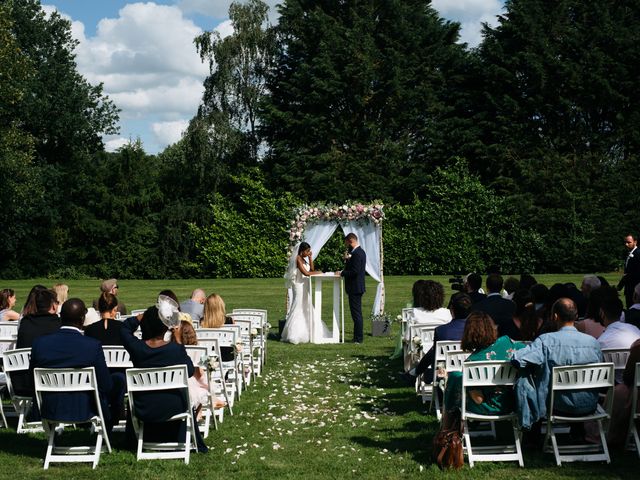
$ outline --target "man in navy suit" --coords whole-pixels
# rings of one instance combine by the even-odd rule
[[[637,236],[633,234],[628,234],[624,240],[625,245],[629,252],[625,260],[624,269],[624,274],[618,285],[618,291],[624,288],[624,292],[626,303],[626,307],[629,308],[633,303],[633,294],[635,287],[640,281],[640,249],[637,248]]]
[[[101,343],[97,340],[83,335],[82,328],[87,310],[83,300],[73,298],[68,300],[63,304],[60,315],[62,325],[58,331],[37,338],[33,343],[30,364],[31,375],[34,368],[75,368],[94,367],[104,419],[107,424],[107,434],[111,431],[113,425],[118,419],[123,403],[126,383],[122,373],[109,374]],[[87,420],[98,413],[91,392],[56,392],[43,395],[41,417],[73,423]]]
[[[498,328],[498,336],[502,336],[506,335],[513,339],[520,339],[520,333],[513,321],[513,315],[515,311],[515,305],[513,301],[503,298],[500,293],[503,286],[503,278],[498,274],[489,274],[486,279],[487,297],[473,306],[473,310],[478,310],[488,314],[491,317]]]
[[[350,233],[345,237],[345,241],[348,251],[344,270],[340,274],[345,280],[345,289],[348,295],[351,315],[354,323],[354,335],[353,339],[354,343],[362,343],[364,339],[363,330],[362,303],[362,296],[365,291],[365,278],[366,254],[363,249],[359,246],[357,237],[354,233]]]

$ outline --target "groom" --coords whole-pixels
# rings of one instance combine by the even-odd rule
[[[359,246],[357,236],[353,233],[349,233],[345,238],[345,243],[348,250],[346,257],[346,262],[344,270],[340,272],[340,275],[345,278],[345,289],[348,295],[351,315],[354,323],[354,343],[363,343],[363,338],[362,296],[365,291],[365,277],[366,255],[363,249]]]

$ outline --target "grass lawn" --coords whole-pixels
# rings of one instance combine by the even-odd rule
[[[441,475],[457,478],[633,478],[640,461],[634,453],[613,452],[612,465],[584,463],[556,467],[552,454],[525,452],[525,469],[520,469],[513,463],[479,464],[472,470],[467,467],[458,472],[441,473],[431,462],[431,439],[438,426],[435,416],[428,414],[411,389],[398,380],[401,362],[388,360],[394,344],[392,338],[366,336],[364,345],[291,345],[279,343],[273,333],[285,310],[284,285],[281,279],[215,280],[120,281],[121,298],[129,308],[142,308],[153,303],[154,297],[161,289],[172,288],[181,299],[198,286],[222,294],[229,309],[236,307],[268,308],[270,322],[274,327],[269,345],[269,360],[263,375],[236,404],[233,417],[227,415],[217,431],[212,431],[207,441],[212,450],[206,455],[193,454],[189,466],[177,461],[136,461],[133,453],[121,449],[122,435],[113,434],[114,454],[103,454],[95,472],[86,464],[53,465],[48,471],[41,470],[46,444],[42,434],[16,435],[13,429],[0,429],[0,478],[155,478],[172,479],[235,478],[404,478]],[[395,316],[410,299],[411,284],[419,277],[386,277],[387,310]],[[97,294],[97,281],[69,281],[72,296],[79,296],[89,303]],[[19,281],[0,280],[0,288],[9,287],[16,289],[21,304],[30,287],[39,280]],[[558,281],[580,281],[581,275],[568,276],[538,276],[538,280],[550,285]],[[372,281],[364,298],[364,309],[370,310],[375,286]],[[347,312],[347,338],[351,336],[350,319]],[[610,281],[617,281],[618,275],[606,275]],[[446,283],[446,276],[436,278]],[[365,335],[370,330],[365,321]],[[40,280],[45,285],[54,283]]]

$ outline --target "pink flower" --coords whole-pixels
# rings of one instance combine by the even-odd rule
[[[362,204],[358,204],[356,207],[356,211],[359,213],[363,213],[364,211],[364,206]]]

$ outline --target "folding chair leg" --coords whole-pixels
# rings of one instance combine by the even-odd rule
[[[607,464],[611,463],[606,439],[603,428],[602,421],[603,420],[598,420],[598,426],[604,455],[606,456],[606,460]]]
[[[474,464],[473,454],[472,449],[469,428],[467,420],[462,420],[463,428],[464,447],[466,447],[467,452],[467,456],[470,468],[473,468]]]
[[[48,434],[48,443],[45,457],[44,466],[44,470],[48,469],[53,451],[54,447],[55,431],[55,426],[46,421],[45,431],[46,430]]]
[[[517,455],[518,453],[518,462],[520,467],[524,467],[523,456],[522,452],[521,441],[522,435],[520,430],[518,427],[518,423],[516,419],[512,420],[512,425]],[[495,437],[495,428],[494,430],[494,439]]]

